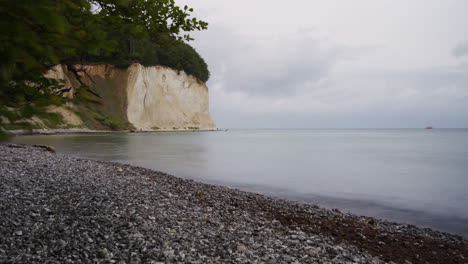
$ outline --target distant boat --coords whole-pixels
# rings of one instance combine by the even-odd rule
[[[427,126],[425,129],[429,130],[434,128],[431,126]]]

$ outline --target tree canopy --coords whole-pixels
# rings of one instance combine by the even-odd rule
[[[115,63],[124,66],[134,62],[139,62],[145,65],[166,65],[193,75],[205,82],[209,77],[207,65],[197,52],[185,42],[192,39],[188,32],[206,29],[208,24],[192,16],[193,9],[187,6],[181,7],[176,5],[174,0],[0,0],[0,7],[0,91],[0,129],[7,118],[10,122],[26,116],[20,112],[11,109],[22,108],[35,104],[39,100],[43,103],[61,103],[53,92],[61,83],[43,78],[43,73],[55,65],[61,63],[83,63],[96,62]]]

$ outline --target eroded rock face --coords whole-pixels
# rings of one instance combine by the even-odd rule
[[[159,129],[200,129],[211,130],[216,128],[209,113],[209,98],[207,86],[194,77],[186,74],[182,71],[178,72],[170,68],[161,66],[145,67],[139,64],[132,64],[129,68],[122,70],[109,65],[77,65],[71,69],[63,65],[57,65],[47,73],[46,77],[65,80],[65,88],[71,88],[69,92],[63,93],[66,97],[73,98],[73,93],[82,83],[93,88],[100,96],[105,109],[114,114],[122,115],[121,118],[127,120],[134,125],[136,129],[148,130]]]
[[[215,126],[210,116],[209,112],[208,89],[204,83],[200,82],[195,78],[187,75],[183,72],[178,73],[170,68],[158,66],[152,67],[144,67],[138,64],[134,64],[128,68],[127,101],[127,115],[128,119],[136,128],[149,129],[156,127],[163,129],[171,129],[176,128],[180,129],[194,127],[201,129],[215,129]]]
[[[64,81],[63,87],[66,92],[63,93],[63,96],[71,99],[73,96],[75,90],[73,89],[75,88],[70,78],[67,73],[68,69],[66,65],[56,65],[45,74],[44,76],[51,79],[62,80]]]

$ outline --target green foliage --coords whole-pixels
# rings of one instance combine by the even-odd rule
[[[2,130],[0,130],[0,142],[9,140],[10,139],[12,135]]]
[[[62,115],[58,113],[40,112],[41,113],[37,113],[36,116],[39,117],[46,127],[52,129],[60,128],[63,123],[63,117]]]
[[[13,123],[35,115],[34,108],[64,102],[57,92],[62,87],[61,83],[43,77],[43,74],[55,64],[71,62],[82,62],[89,58],[104,58],[120,66],[136,61],[149,65],[160,64],[170,66],[196,76],[202,80],[207,80],[209,75],[204,62],[197,53],[182,41],[192,39],[186,32],[207,29],[207,23],[191,16],[193,10],[187,6],[181,7],[177,6],[174,0],[31,0],[11,1],[0,1],[0,86],[0,130]],[[106,123],[110,127],[120,128],[121,124],[117,120],[109,119]],[[91,101],[92,97],[82,93],[81,99]],[[181,61],[175,62],[167,57],[175,55]],[[53,124],[59,120],[48,120]],[[56,119],[56,117],[48,116],[45,118]],[[169,55],[164,55],[166,48]]]
[[[162,128],[155,126],[150,129],[154,130],[159,130]]]
[[[83,86],[76,91],[73,101],[76,109],[69,108],[67,109],[78,115],[84,123],[86,127],[101,130],[126,130],[135,128],[126,120],[124,120],[125,114],[119,105],[118,98],[114,97],[115,90],[112,89],[112,84],[105,83],[97,84],[92,87]]]
[[[183,41],[193,40],[189,35],[180,33],[196,30],[203,30],[207,28],[208,23],[189,16],[193,9],[186,6],[182,8],[175,5],[174,0],[94,0],[90,1],[100,10],[95,15],[99,21],[96,26],[100,28],[100,32],[105,34],[106,43],[112,48],[107,50],[97,49],[94,53],[86,50],[73,57],[66,58],[65,63],[105,63],[112,64],[120,68],[126,68],[134,62],[138,62],[146,66],[161,65],[184,71],[196,77],[202,81],[208,81],[209,73],[207,65],[201,56],[190,46]]]
[[[21,115],[26,118],[30,118],[34,116],[35,112],[35,108],[30,105],[28,105],[26,106],[20,110]]]
[[[59,88],[61,83],[58,81],[46,78],[42,76],[37,76],[37,78],[30,78],[30,80],[26,80],[15,82],[11,81],[3,85],[0,90],[0,128],[5,120],[9,123],[13,123],[23,118],[30,118],[35,114],[37,109],[51,104],[60,105],[64,100],[61,96],[54,93],[55,89]]]
[[[87,87],[82,87],[76,91],[74,98],[74,101],[78,104],[85,102],[88,102],[96,104],[101,104],[101,103],[98,97],[97,97],[88,90],[91,88]]]
[[[127,45],[127,41],[121,41],[127,37],[122,36],[118,44],[120,48],[116,51],[108,55],[101,55],[97,56],[87,55],[83,55],[80,59],[76,58],[73,63],[104,63],[111,64],[119,68],[126,68],[136,61],[145,66],[151,66],[160,65],[169,67],[197,77],[201,81],[206,82],[209,78],[210,74],[206,63],[203,58],[199,55],[195,49],[183,41],[172,39],[163,44],[159,44],[149,40],[133,40],[132,49]]]
[[[46,111],[44,107],[38,107],[34,105],[27,105],[26,107],[20,108],[15,111],[10,111],[7,113],[11,116],[13,116],[8,123],[3,124],[4,129],[11,130],[21,130],[40,129],[47,128],[52,129],[61,128],[64,122],[62,114],[56,113],[51,113]],[[34,121],[33,116],[39,119],[42,121],[43,125]]]
[[[160,64],[179,70],[183,70],[188,74],[190,74],[205,82],[209,79],[210,74],[206,63],[200,55],[189,45],[185,43],[181,42],[177,42],[172,45],[160,48],[159,56],[159,60]]]
[[[188,129],[193,130],[199,130],[199,127],[193,127],[189,126]]]
[[[188,32],[196,30],[203,30],[207,28],[208,24],[191,16],[193,9],[186,6],[182,8],[176,5],[174,0],[90,0],[98,9],[97,16],[102,19],[103,25],[112,27],[116,24],[120,32],[141,39],[145,38],[157,41],[161,37],[170,36],[178,39],[191,40],[192,38],[187,34],[181,32]]]
[[[90,8],[88,1],[82,0],[24,0],[20,1],[1,1],[0,6],[0,28],[2,33],[0,37],[0,81],[2,85],[10,81],[21,81],[35,79],[45,70],[52,65],[57,63],[64,57],[77,51],[81,37],[85,33],[82,29],[71,23],[75,15],[89,13],[84,11]]]
[[[101,124],[108,128],[112,130],[124,130],[134,128],[130,126],[129,127],[129,123],[121,119],[115,118],[104,114],[98,113],[94,113],[94,119],[95,119],[101,122]]]
[[[118,119],[116,119],[108,118],[104,120],[104,125],[108,126],[112,130],[124,130],[127,128],[125,124],[125,121]]]
[[[5,129],[10,130],[27,130],[38,129],[42,129],[43,127],[36,123],[21,121],[23,122],[19,122],[8,124],[4,124]]]

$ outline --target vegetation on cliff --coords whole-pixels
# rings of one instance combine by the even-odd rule
[[[43,113],[46,105],[63,103],[64,99],[60,95],[61,83],[44,77],[43,73],[58,63],[112,63],[123,67],[133,62],[139,62],[145,65],[163,65],[186,71],[204,81],[208,80],[209,74],[206,64],[196,51],[184,42],[192,39],[186,32],[207,29],[207,23],[191,16],[193,10],[186,6],[178,7],[173,0],[24,0],[20,1],[0,1],[0,28],[2,32],[0,39],[0,130],[8,123],[16,123],[37,113]]]
[[[185,72],[196,77],[205,83],[209,78],[210,74],[206,63],[193,47],[181,40],[168,37],[164,40],[157,42],[146,38],[140,39],[135,38],[130,35],[118,33],[120,34],[109,34],[109,37],[117,43],[118,49],[108,53],[102,53],[98,55],[94,55],[89,53],[81,53],[79,56],[68,58],[62,62],[69,64],[100,64],[102,63],[111,64],[120,68],[126,68],[136,61],[145,66],[151,66],[158,65],[167,66],[174,69]]]

